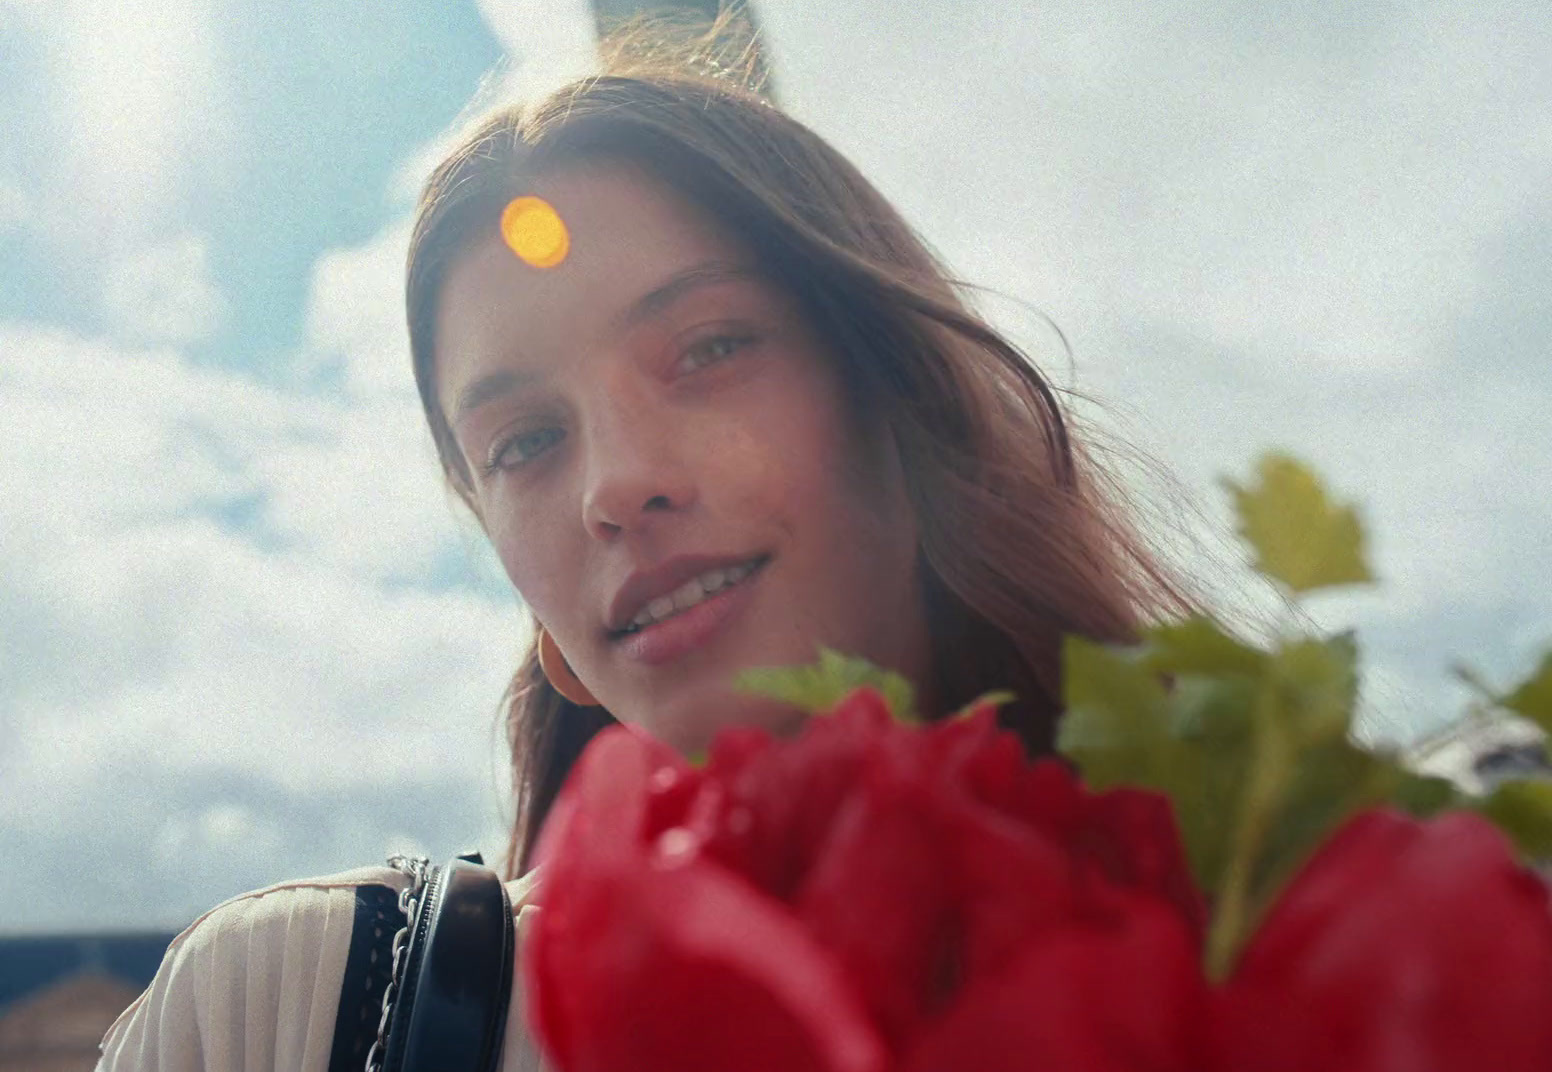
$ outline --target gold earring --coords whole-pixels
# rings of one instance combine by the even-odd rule
[[[579,679],[564,658],[552,636],[542,627],[538,630],[537,643],[540,666],[550,683],[565,699],[578,706],[599,706],[599,701]]]

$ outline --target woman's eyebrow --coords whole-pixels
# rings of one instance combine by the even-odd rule
[[[637,299],[614,319],[616,330],[624,331],[664,312],[676,302],[694,290],[727,282],[753,280],[760,277],[758,272],[750,266],[733,262],[712,260],[700,263],[676,272],[665,281]]]
[[[537,378],[533,373],[510,370],[498,370],[473,381],[459,392],[450,423],[456,426],[473,410],[499,397],[512,392]]]

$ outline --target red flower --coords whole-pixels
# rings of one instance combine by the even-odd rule
[[[602,734],[585,752],[545,835],[542,911],[525,945],[524,969],[534,1022],[558,1068],[573,1071],[666,1068],[830,1069],[862,1072],[882,1067],[882,1050],[848,984],[830,958],[791,915],[726,868],[707,864],[686,831],[672,825],[705,780],[662,747],[622,729]]]
[[[921,729],[895,723],[877,694],[863,690],[789,742],[747,729],[720,734],[704,770],[690,769],[665,749],[623,729],[603,734],[582,757],[541,843],[544,909],[524,951],[536,1029],[562,1072],[648,1068],[696,1069],[955,1070],[1050,1067],[1185,1069],[1197,1064],[1205,991],[1197,965],[1202,916],[1166,801],[1146,793],[1087,794],[1057,762],[1027,763],[1015,738],[996,729],[991,710]]]
[[[1245,1072],[1332,1070],[1359,1072],[1502,1072],[1552,1069],[1552,922],[1545,885],[1517,864],[1499,831],[1475,815],[1452,814],[1424,823],[1390,812],[1369,812],[1352,820],[1320,850],[1282,895],[1247,948],[1219,998],[1216,1018],[1220,1067]]]
[[[1201,1068],[1206,997],[1198,958],[1177,918],[1157,903],[1134,899],[1113,926],[1068,926],[1029,946],[1006,973],[967,988],[950,1012],[927,1027],[915,1041],[905,1063],[906,1072],[1028,1072],[1033,1069],[1078,1070],[1085,1072],[1185,1072]]]

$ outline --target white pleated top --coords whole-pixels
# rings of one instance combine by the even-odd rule
[[[390,867],[371,867],[320,878],[284,882],[235,897],[204,914],[173,940],[151,985],[111,1026],[101,1044],[100,1072],[327,1072],[355,912],[355,888],[368,883],[402,889],[407,878]],[[514,979],[500,1072],[544,1072],[522,1015],[520,980]],[[537,909],[526,902],[534,883],[526,877],[507,884],[516,916],[518,942]]]

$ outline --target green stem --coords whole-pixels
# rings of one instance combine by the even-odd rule
[[[1280,730],[1270,718],[1262,717],[1255,758],[1227,865],[1221,882],[1207,941],[1206,957],[1208,977],[1216,982],[1224,980],[1233,968],[1238,952],[1252,922],[1251,885],[1253,870],[1267,832],[1286,788],[1289,757],[1280,737]]]
[[[1265,873],[1256,897],[1250,901],[1241,918],[1242,935],[1247,936],[1254,933],[1277,898],[1325,841],[1352,816],[1365,809],[1383,804],[1395,794],[1395,771],[1378,765],[1362,779],[1331,819],[1312,834],[1305,843],[1298,845]]]

